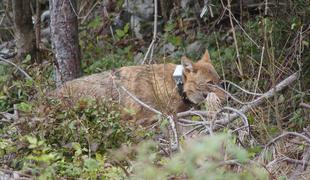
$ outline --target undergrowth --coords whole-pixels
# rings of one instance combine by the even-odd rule
[[[108,177],[113,176],[120,177],[124,175],[120,167],[107,164],[113,164],[113,161],[107,157],[114,149],[118,148],[122,145],[129,145],[146,136],[142,130],[130,128],[126,123],[120,121],[120,115],[116,105],[108,101],[101,102],[89,99],[80,100],[73,107],[69,107],[66,103],[53,99],[48,101],[40,111],[47,112],[43,117],[36,113],[35,104],[31,104],[21,103],[23,118],[19,119],[16,123],[2,128],[2,134],[6,136],[0,138],[1,162],[12,168],[20,170],[34,176],[38,176],[43,179],[60,177],[77,178],[77,177],[94,179],[97,177]]]

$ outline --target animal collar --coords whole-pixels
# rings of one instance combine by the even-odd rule
[[[184,91],[183,71],[183,66],[181,65],[177,65],[173,74],[173,77],[175,81],[178,91],[179,95],[181,96],[184,103],[186,104],[190,104],[192,103],[188,98],[185,92]]]

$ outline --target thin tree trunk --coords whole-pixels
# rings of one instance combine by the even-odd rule
[[[39,63],[40,61],[40,55],[39,57],[40,51],[39,53],[40,49],[40,45],[41,37],[40,39],[41,33],[41,13],[40,4],[39,0],[36,0],[36,15],[37,19],[36,17],[35,28],[36,44],[37,53],[36,51],[36,58]]]
[[[17,50],[17,54],[20,59],[24,57],[27,54],[33,54],[35,50],[35,36],[33,28],[32,20],[32,16],[30,6],[30,0],[13,0],[12,3],[13,12],[13,16],[15,32],[15,38]]]
[[[51,24],[50,22],[51,32],[52,47],[54,52],[56,71],[56,84],[58,88],[65,82],[76,78],[81,75],[80,56],[79,40],[78,35],[78,22],[77,18],[76,9],[77,5],[76,0],[50,0]]]

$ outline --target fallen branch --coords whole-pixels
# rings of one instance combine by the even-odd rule
[[[298,77],[298,73],[296,72],[281,82],[272,89],[263,94],[259,97],[243,106],[242,108],[238,110],[231,108],[227,107],[223,109],[227,110],[234,111],[234,113],[228,114],[223,114],[221,109],[221,118],[215,121],[214,123],[215,127],[212,127],[212,131],[217,130],[223,127],[224,127],[235,120],[239,117],[243,118],[244,126],[241,128],[247,127],[247,131],[250,132],[249,125],[249,124],[245,115],[244,114],[249,111],[249,110],[258,106],[264,102],[267,99],[271,97],[276,93],[282,90],[286,87],[294,82]],[[210,121],[192,121],[188,119],[184,119],[183,117],[191,116],[199,114],[201,116],[205,117],[209,117],[213,113],[218,114],[218,112],[212,112],[200,111],[188,110],[190,111],[181,112],[176,115],[179,119],[179,125],[184,126],[182,127],[194,126],[193,129],[192,129],[187,132],[194,132],[191,130],[201,128],[201,127],[206,125],[210,125]]]
[[[171,144],[170,149],[171,147],[171,151],[177,150],[179,146],[179,141],[177,132],[175,123],[172,116],[168,116],[167,118],[168,118],[170,125],[173,136],[172,140],[171,138],[170,140]]]
[[[288,162],[297,164],[302,165],[309,165],[309,162],[306,162],[302,160],[294,159],[288,157],[284,157],[283,160],[283,161],[287,161]]]
[[[245,105],[240,109],[238,110],[242,113],[245,113],[249,111],[249,110],[258,106],[264,102],[265,100],[270,98],[274,96],[275,94],[276,93],[282,90],[286,87],[294,82],[298,78],[298,74],[296,71],[295,73],[289,76],[289,77],[285,79],[273,88],[259,97],[255,100]],[[240,116],[236,113],[232,113],[228,118],[224,118],[216,121],[215,123],[217,124],[226,125],[230,123],[239,117]]]
[[[246,117],[244,113],[240,112],[240,111],[230,107],[223,107],[220,112],[225,111],[225,110],[232,111],[234,112],[242,118],[244,125],[245,126],[247,127],[247,133],[250,134],[250,128],[247,117]]]
[[[273,166],[280,163],[284,161],[288,163],[292,163],[298,165],[309,165],[309,162],[304,162],[303,160],[293,159],[289,157],[282,155],[284,156],[276,159],[275,159],[266,165],[267,168],[272,168],[272,166]]]
[[[305,171],[309,163],[310,159],[310,147],[308,147],[304,152],[302,158],[303,156],[302,163],[303,164],[299,164],[296,168],[294,172],[292,174],[290,178],[290,180],[297,180],[300,174],[304,171]]]
[[[211,115],[212,115],[212,113],[216,114],[217,113],[216,111],[212,112],[208,111],[209,112],[197,110],[188,110],[190,111],[186,111],[178,113],[177,112],[177,117],[179,118],[188,116],[192,115],[196,115],[198,114],[202,116],[207,117]]]
[[[305,103],[300,103],[299,106],[306,109],[310,109],[310,105]]]
[[[306,136],[300,133],[294,132],[284,132],[284,133],[271,140],[265,147],[266,148],[272,144],[273,144],[280,139],[286,136],[287,136],[291,135],[300,137],[307,141],[307,143],[310,143],[310,139]]]
[[[16,178],[17,179],[32,179],[34,178],[30,175],[17,171],[10,170],[8,169],[0,168],[0,171],[6,174],[9,174],[10,176],[16,174],[20,177]],[[1,177],[0,179],[2,179]]]

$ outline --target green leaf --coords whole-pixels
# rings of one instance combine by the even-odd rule
[[[31,144],[37,144],[37,142],[38,142],[36,137],[28,136],[26,136],[27,141]]]
[[[31,55],[29,54],[28,53],[23,62],[23,63],[27,63],[31,61]]]
[[[285,176],[281,176],[277,179],[280,180],[286,180],[289,179]]]
[[[250,156],[254,157],[256,154],[261,152],[262,151],[262,147],[258,146],[254,146],[254,147],[248,149],[248,154],[249,152]]]
[[[193,121],[198,121],[202,119],[198,116],[192,116],[191,119]]]
[[[121,38],[125,36],[125,32],[123,30],[117,29],[116,28],[116,33],[117,37]]]
[[[125,27],[124,25],[124,30],[123,30],[125,34],[127,34],[129,30],[129,23],[126,23]]]
[[[182,41],[181,38],[182,37],[176,36],[169,36],[168,38],[168,42],[172,43],[174,46],[180,46]]]
[[[168,119],[165,118],[164,120],[163,118],[160,124],[160,128],[162,129],[166,127],[169,123]]]
[[[93,171],[99,168],[100,166],[99,162],[93,159],[89,158],[90,159],[86,159],[84,162],[84,167],[88,170]]]
[[[88,26],[91,28],[96,28],[100,26],[101,24],[101,18],[98,16],[96,16],[95,19],[90,22]]]
[[[5,95],[1,96],[0,95],[0,100],[6,100],[7,98],[7,96],[3,96]]]
[[[81,145],[79,143],[75,142],[74,143],[73,141],[72,146],[75,151],[76,149],[75,156],[78,156],[82,154],[82,152]]]
[[[24,102],[21,102],[21,103],[17,105],[18,110],[25,112],[31,112],[32,108],[32,106],[31,105]]]
[[[165,32],[169,32],[173,30],[175,28],[176,24],[174,23],[168,23],[167,25],[166,23],[164,30]]]
[[[254,120],[255,120],[253,115],[249,115],[248,120],[249,124],[252,125],[254,124]]]

